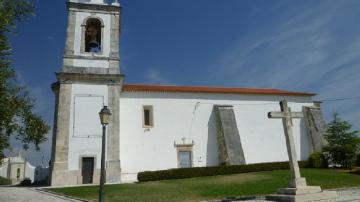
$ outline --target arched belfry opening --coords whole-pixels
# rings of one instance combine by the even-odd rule
[[[90,18],[86,20],[84,36],[85,42],[84,40],[85,46],[85,52],[96,53],[98,53],[102,51],[102,24],[100,20],[96,18]]]

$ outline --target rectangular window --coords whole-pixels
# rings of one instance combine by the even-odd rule
[[[151,106],[143,106],[143,127],[147,128],[152,127],[154,126],[153,119],[153,107]]]
[[[191,162],[191,151],[179,151],[179,167],[182,168],[188,168],[192,167]]]

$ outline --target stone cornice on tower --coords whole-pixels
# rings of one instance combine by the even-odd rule
[[[89,74],[79,73],[69,73],[59,72],[55,74],[57,78],[59,83],[72,83],[76,80],[76,83],[83,83],[102,84],[122,84],[124,79],[124,75],[122,74],[95,74],[87,73]]]
[[[119,14],[121,10],[121,7],[113,4],[114,5],[102,4],[97,4],[81,3],[68,1],[67,3],[67,7],[69,10],[73,10],[80,11],[78,10],[85,11],[94,13],[98,12],[102,13],[103,12],[117,14]]]

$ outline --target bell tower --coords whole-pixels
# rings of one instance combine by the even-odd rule
[[[105,4],[103,0],[72,0],[68,2],[68,22],[66,43],[65,48],[63,72],[76,73],[90,73],[113,74],[120,73],[119,64],[119,39],[120,5],[116,2],[109,5]]]
[[[124,78],[120,70],[119,44],[121,8],[119,2],[115,0],[110,4],[102,0],[69,0],[67,4],[68,12],[68,23],[66,34],[65,48],[62,69],[56,73],[57,81],[51,86],[55,96],[55,106],[51,161],[50,167],[51,173],[50,181],[52,186],[57,186],[98,183],[100,175],[101,143],[102,132],[98,114],[103,106],[108,106],[112,114],[107,130],[106,155],[106,183],[120,182],[121,176],[119,141],[119,100]]]

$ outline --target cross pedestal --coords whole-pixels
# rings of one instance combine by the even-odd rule
[[[306,179],[300,175],[300,171],[297,159],[295,144],[294,139],[292,132],[292,119],[297,118],[303,118],[303,112],[292,112],[288,106],[286,100],[282,100],[280,103],[281,112],[269,112],[268,115],[269,118],[281,118],[282,120],[286,141],[287,151],[289,159],[290,171],[290,177],[289,181],[288,188],[281,188],[277,190],[277,195],[272,195],[266,196],[266,199],[271,201],[298,202],[323,201],[325,202],[336,201],[336,191],[322,191],[320,186],[307,186]]]

